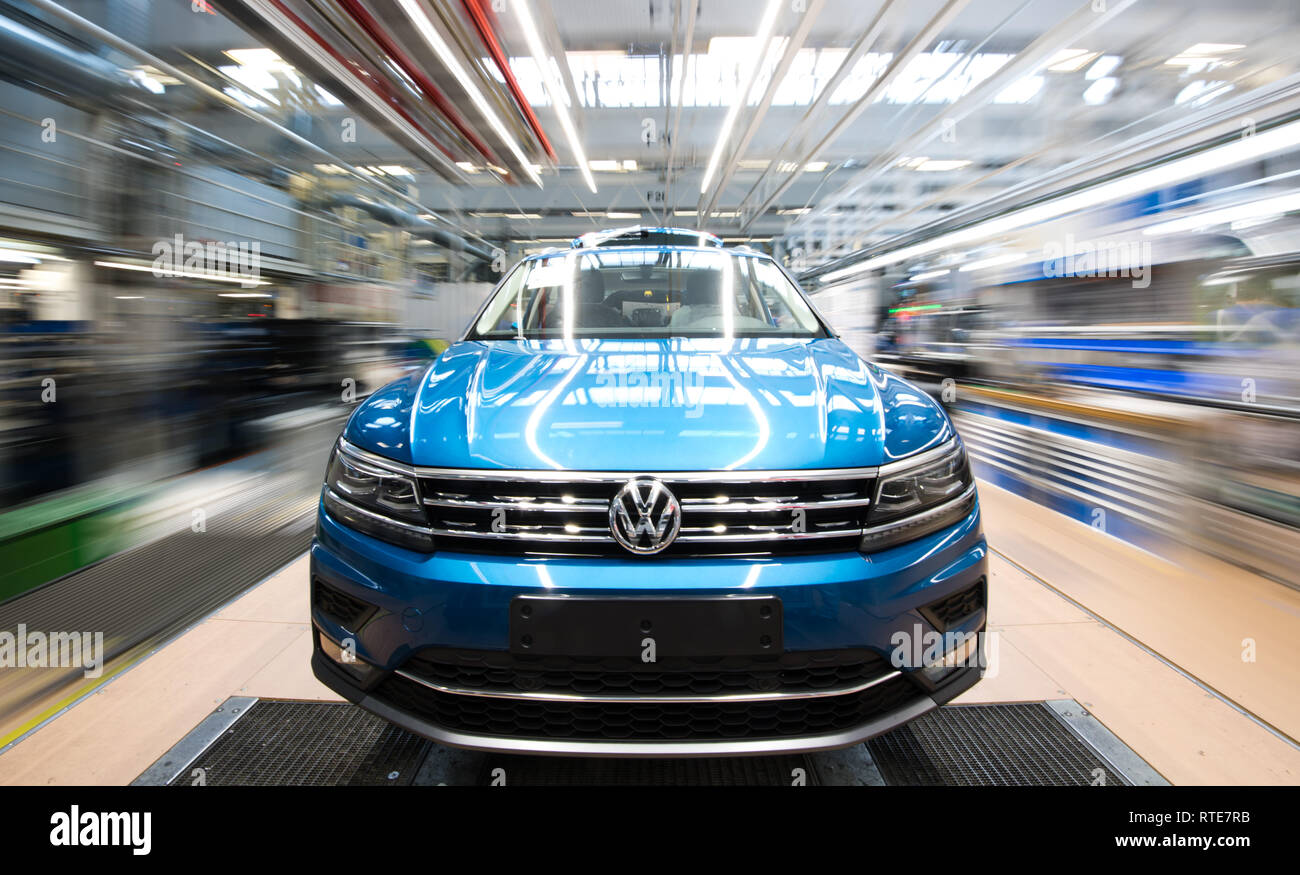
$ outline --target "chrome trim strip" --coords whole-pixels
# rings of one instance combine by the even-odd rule
[[[747,532],[734,534],[727,532],[704,535],[679,535],[675,542],[696,542],[719,543],[779,540],[783,541],[831,538],[836,537],[861,537],[863,530],[858,527],[819,532]]]
[[[865,498],[818,501],[795,501],[785,502],[741,500],[719,503],[709,499],[686,499],[680,501],[683,513],[720,512],[728,513],[790,511],[803,509],[810,510],[843,509],[869,506],[871,501]],[[567,513],[607,513],[609,501],[601,499],[577,499],[572,503],[545,501],[540,502],[523,500],[513,501],[499,497],[491,500],[479,500],[424,498],[423,502],[425,506],[485,510],[497,509]]]
[[[617,703],[705,703],[754,702],[797,699],[823,698],[857,693],[901,676],[901,671],[895,670],[871,680],[851,686],[824,690],[789,692],[763,692],[696,695],[586,695],[570,693],[555,693],[520,691],[486,690],[446,686],[399,669],[394,672],[407,679],[442,693],[502,699],[571,702]]]
[[[355,446],[341,436],[338,440],[338,448],[343,452],[365,462],[398,473],[415,476],[415,469],[411,466],[387,458]]]
[[[367,696],[358,703],[360,707],[410,731],[440,743],[458,747],[491,752],[569,756],[612,757],[671,757],[748,755],[811,752],[847,747],[884,733],[939,707],[931,696],[921,695],[912,702],[851,729],[822,735],[783,738],[700,741],[657,741],[645,742],[581,741],[511,737],[496,737],[449,730],[396,708],[372,696]]]
[[[615,543],[610,534],[594,535],[571,534],[566,532],[521,531],[500,532],[438,528],[428,530],[435,536],[489,539],[570,542],[601,542],[611,544]]]
[[[556,531],[544,531],[536,530],[497,532],[466,529],[433,528],[425,531],[435,536],[489,539],[567,542],[586,542],[616,544],[610,534],[588,535]],[[838,537],[861,537],[863,530],[857,527],[821,532],[757,532],[680,535],[673,542],[708,543],[730,543],[820,539]]]
[[[339,449],[359,459],[394,472],[424,478],[455,480],[568,482],[581,483],[622,483],[638,477],[654,477],[670,485],[675,482],[747,482],[760,481],[765,483],[798,482],[879,477],[938,460],[956,449],[959,440],[955,436],[938,447],[879,466],[827,469],[745,470],[707,471],[663,471],[659,472],[481,469],[443,468],[410,466],[359,448],[340,436]]]
[[[871,504],[870,498],[856,498],[854,499],[835,499],[822,501],[764,502],[731,501],[724,503],[717,503],[704,499],[685,499],[680,502],[684,513],[691,513],[712,511],[726,513],[749,512],[791,511],[800,509],[817,510],[865,507]]]
[[[957,450],[959,439],[955,436],[939,446],[908,457],[881,465],[877,469],[877,476],[884,477],[925,465],[943,458]]]
[[[351,510],[384,523],[392,525],[425,535],[433,535],[434,529],[418,526],[366,509],[341,497],[329,487],[325,487],[324,493],[333,500]]]
[[[576,483],[623,483],[639,477],[653,477],[669,485],[679,482],[746,482],[761,481],[765,483],[818,481],[822,480],[868,478],[876,476],[875,467],[765,471],[752,470],[643,472],[633,471],[599,471],[475,469],[450,469],[419,467],[414,469],[415,475],[423,478],[451,480],[569,482]]]
[[[513,501],[499,498],[492,500],[472,500],[425,498],[422,503],[427,506],[466,509],[490,510],[494,509],[574,513],[608,513],[609,501],[601,499],[584,499],[576,500],[572,503],[555,502]]]
[[[973,499],[976,493],[976,485],[973,479],[971,484],[958,496],[932,508],[908,515],[897,520],[877,526],[864,529],[860,532],[864,537],[881,533],[905,526],[920,524],[930,519],[948,512],[964,503]]]

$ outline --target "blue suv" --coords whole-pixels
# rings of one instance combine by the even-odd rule
[[[963,446],[944,411],[921,390],[861,359],[839,340],[780,266],[762,253],[726,247],[713,235],[667,229],[634,229],[578,238],[571,247],[525,258],[498,285],[464,337],[424,370],[378,390],[353,413],[329,460],[311,555],[313,671],[327,686],[376,715],[441,743],[493,751],[604,756],[726,755],[818,750],[851,745],[922,715],[974,685],[982,670],[988,559],[974,483]]]

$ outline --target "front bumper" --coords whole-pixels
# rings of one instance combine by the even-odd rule
[[[977,683],[982,673],[978,667],[965,668],[933,693],[918,692],[911,700],[856,726],[832,733],[754,739],[674,740],[635,741],[594,739],[535,738],[486,734],[450,729],[362,689],[317,646],[311,663],[317,678],[346,699],[404,729],[444,745],[496,753],[594,757],[671,757],[769,755],[830,750],[854,745],[903,725],[954,698]]]
[[[509,603],[516,595],[564,593],[607,596],[691,596],[748,593],[774,594],[782,598],[785,651],[789,654],[850,648],[883,656],[897,650],[899,637],[932,633],[979,634],[982,654],[986,612],[983,605],[946,628],[927,607],[987,581],[987,553],[977,507],[966,520],[944,531],[874,555],[846,554],[776,557],[768,559],[613,560],[440,553],[420,554],[390,546],[341,526],[322,509],[311,557],[313,591],[319,584],[369,607],[356,621],[345,623],[313,597],[312,617],[317,637],[312,669],[322,682],[350,701],[410,731],[448,745],[495,752],[589,756],[706,756],[769,754],[842,748],[891,730],[954,698],[980,680],[979,665],[954,669],[936,685],[911,666],[891,671],[869,690],[825,699],[794,693],[765,702],[724,702],[627,704],[598,697],[573,697],[565,704],[497,694],[489,702],[470,690],[434,690],[407,671],[412,658],[445,647],[496,654],[509,650]],[[339,664],[321,649],[322,637],[335,646],[346,641],[362,670]],[[618,713],[616,731],[608,734],[591,719],[592,708]],[[634,729],[656,719],[679,730],[659,738]],[[681,726],[709,726],[709,732],[683,734]],[[711,714],[732,728],[715,729]],[[760,718],[737,730],[751,712]],[[801,723],[803,710],[817,717]],[[765,735],[767,725],[783,727]]]

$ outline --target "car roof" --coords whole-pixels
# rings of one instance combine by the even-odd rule
[[[724,247],[722,239],[716,235],[698,230],[661,226],[631,226],[629,227],[591,232],[575,238],[571,241],[570,248],[587,248],[621,246],[626,245],[633,246],[649,244],[680,245],[720,248]],[[680,244],[673,242],[680,240]]]

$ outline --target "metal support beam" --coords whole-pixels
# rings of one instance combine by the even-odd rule
[[[792,185],[808,162],[816,159],[820,152],[840,136],[883,91],[889,87],[906,66],[926,48],[967,4],[970,0],[950,0],[945,5],[902,51],[894,56],[881,76],[876,79],[863,95],[818,142],[795,162],[794,167],[785,180],[756,208],[754,216],[742,224],[742,231],[747,229],[756,217],[764,213],[780,195]]]
[[[830,99],[861,59],[880,37],[884,29],[884,22],[895,0],[885,0],[866,30],[861,34],[799,122],[787,137],[769,163],[741,202],[741,208],[753,198],[783,159],[793,149],[797,151],[802,149],[804,139],[827,111]]]
[[[702,221],[712,212],[718,200],[734,173],[737,161],[743,157],[773,101],[776,94],[798,53],[802,48],[813,25],[824,6],[824,0],[810,0],[798,27],[787,43],[785,50],[769,81],[759,105],[753,112],[746,130],[720,169],[720,175],[712,190],[706,206],[699,215]]]

